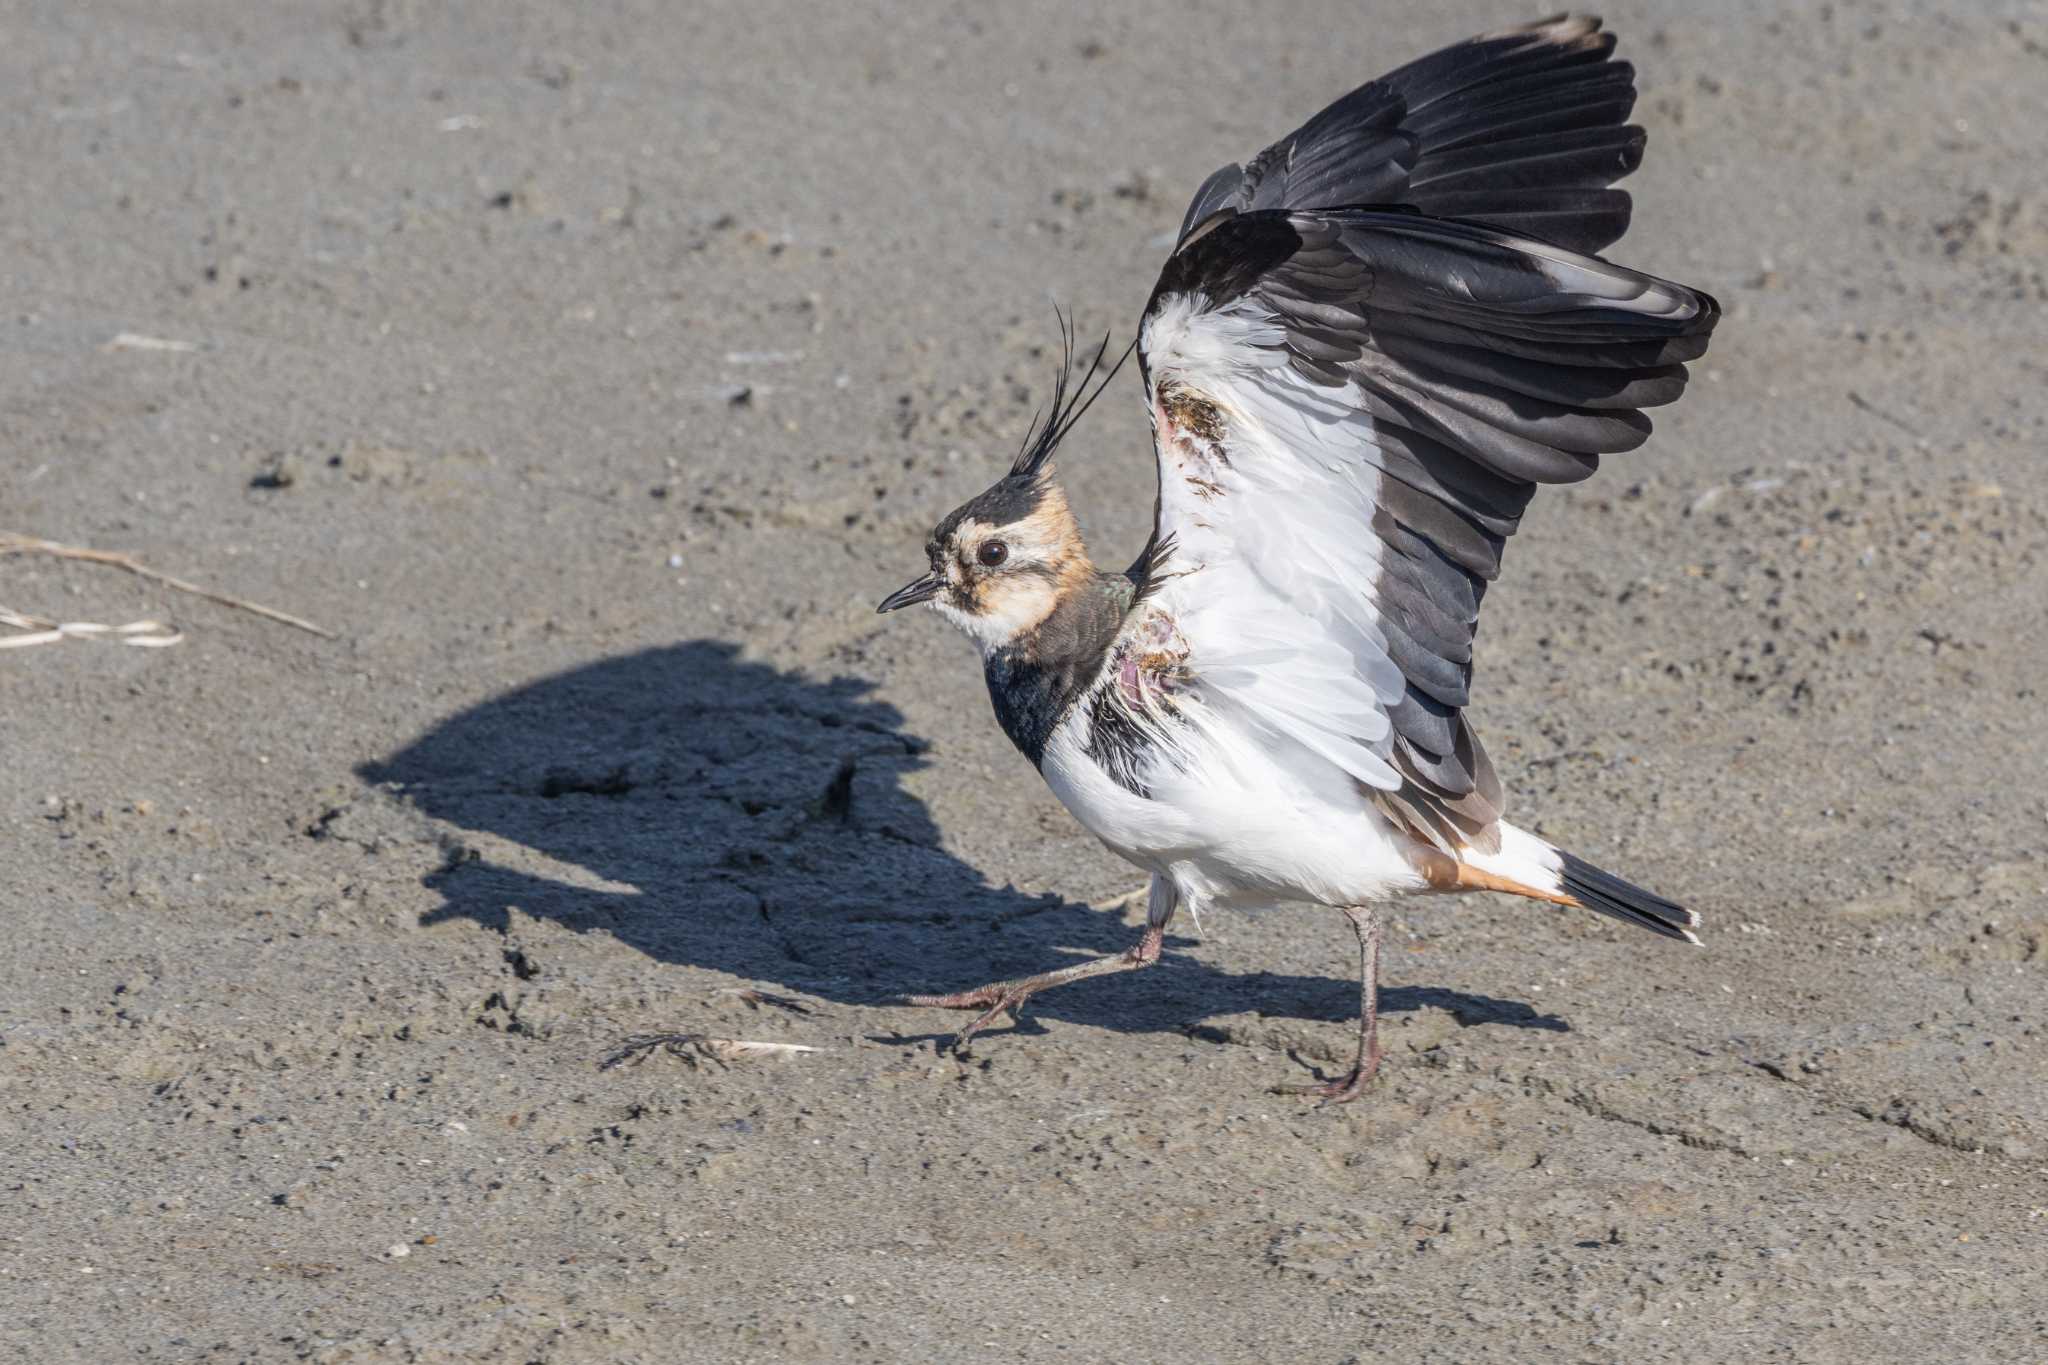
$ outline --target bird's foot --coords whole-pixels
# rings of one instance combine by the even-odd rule
[[[1346,1075],[1323,1082],[1283,1084],[1274,1086],[1271,1093],[1296,1095],[1318,1099],[1322,1105],[1345,1104],[1357,1099],[1376,1074],[1381,1060],[1381,1054],[1376,1044]]]
[[[969,990],[939,995],[913,995],[904,997],[903,1003],[915,1006],[954,1009],[979,1009],[984,1011],[959,1031],[949,1043],[949,1050],[964,1056],[974,1035],[1007,1013],[1013,1014],[1039,987],[1008,981],[991,983]]]
[[[1165,923],[1149,924],[1137,944],[1125,951],[1027,977],[995,982],[970,990],[941,995],[915,995],[902,998],[901,1003],[918,1006],[959,1009],[982,1009],[982,1013],[959,1032],[951,1042],[953,1052],[964,1054],[973,1036],[1005,1013],[1014,1014],[1027,999],[1039,991],[1098,976],[1126,972],[1152,965],[1160,958]]]

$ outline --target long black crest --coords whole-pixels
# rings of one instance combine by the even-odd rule
[[[1074,331],[1070,319],[1056,308],[1062,342],[1061,365],[1056,373],[1049,406],[1036,415],[1010,470],[1012,476],[1035,478],[1070,431],[1112,381],[1135,348],[1136,338],[1091,391],[1088,383],[1102,366],[1109,341],[1107,332],[1076,383],[1076,356]]]

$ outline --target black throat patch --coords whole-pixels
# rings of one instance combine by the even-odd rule
[[[1063,599],[1037,628],[989,655],[984,674],[997,719],[1008,737],[1037,766],[1042,767],[1044,751],[1053,733],[1101,671],[1130,604],[1130,584],[1120,577],[1099,576]]]

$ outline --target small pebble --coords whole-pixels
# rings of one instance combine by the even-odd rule
[[[410,1255],[411,1248],[404,1243],[396,1243],[387,1248],[385,1255],[387,1259],[402,1259]]]

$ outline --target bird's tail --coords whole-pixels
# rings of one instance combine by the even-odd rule
[[[1692,930],[1700,925],[1699,915],[1667,899],[1601,869],[1523,830],[1502,822],[1500,852],[1488,855],[1467,849],[1459,866],[1458,888],[1495,890],[1592,910],[1670,938],[1699,944]]]

